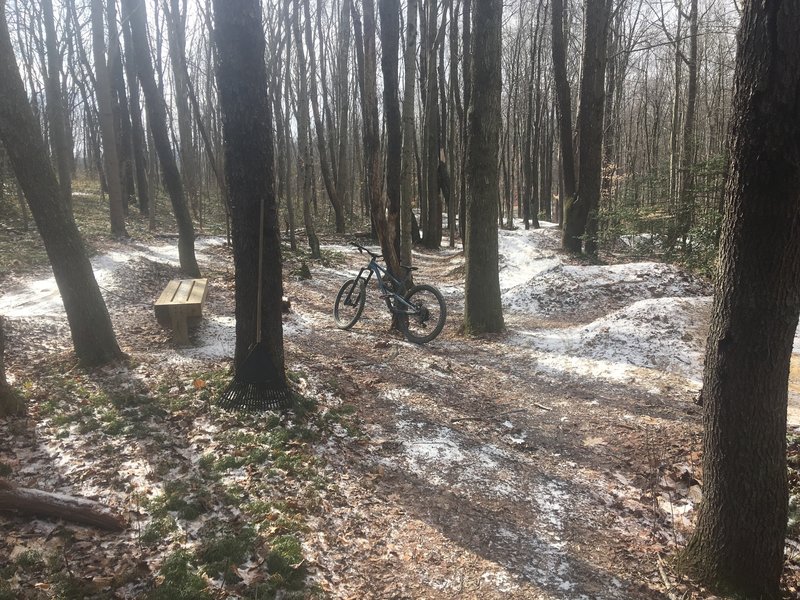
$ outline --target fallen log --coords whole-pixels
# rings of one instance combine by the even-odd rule
[[[21,513],[62,519],[112,531],[122,531],[127,528],[127,523],[123,517],[114,513],[107,507],[89,499],[44,491],[30,488],[20,488],[8,481],[0,479],[0,511],[15,511]]]

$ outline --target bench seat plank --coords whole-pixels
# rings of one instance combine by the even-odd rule
[[[163,326],[172,328],[176,342],[182,344],[188,343],[188,319],[202,317],[202,307],[208,293],[208,281],[205,277],[201,279],[194,279],[174,280],[170,281],[155,303],[155,312],[158,322]]]

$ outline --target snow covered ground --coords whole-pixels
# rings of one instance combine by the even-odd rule
[[[543,222],[540,230],[500,230],[500,281],[504,310],[509,328],[508,343],[528,350],[536,369],[557,378],[594,378],[642,385],[652,392],[677,385],[695,394],[701,385],[704,347],[711,301],[709,284],[665,263],[639,262],[598,266],[566,264],[558,249],[559,232],[554,224]],[[0,294],[0,313],[7,318],[43,319],[63,323],[65,319],[59,294],[53,276],[21,282]],[[137,258],[174,266],[179,265],[175,244],[135,244],[121,251],[95,256],[92,262],[98,282],[105,295],[124,293],[125,278],[114,276],[122,266]],[[201,325],[201,345],[177,350],[164,358],[175,362],[231,359],[234,345],[235,325],[232,315],[208,314]],[[319,326],[322,316],[292,312],[284,322],[285,336],[302,335]],[[221,238],[198,238],[197,251],[200,262],[214,260],[205,251],[224,242]],[[448,300],[464,292],[452,282],[440,282]],[[323,268],[333,278],[350,276],[350,267]],[[349,246],[338,245],[327,248],[349,256],[355,251]],[[793,403],[800,405],[800,396],[793,389],[790,394]],[[800,352],[800,338],[796,338],[795,349]],[[800,408],[795,419],[800,425]]]

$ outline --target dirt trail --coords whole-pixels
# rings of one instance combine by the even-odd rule
[[[316,270],[311,281],[289,283],[288,291],[305,327],[287,338],[287,353],[300,369],[313,374],[347,403],[357,406],[367,437],[358,443],[334,443],[320,450],[341,478],[341,500],[318,518],[319,561],[342,597],[408,597],[633,598],[662,597],[656,555],[682,540],[682,532],[658,506],[659,482],[674,465],[687,464],[699,444],[699,415],[690,395],[653,396],[635,386],[589,381],[558,380],[539,371],[527,348],[509,342],[518,323],[530,324],[527,315],[507,315],[509,333],[485,339],[467,339],[456,332],[464,310],[459,278],[464,260],[458,253],[449,256],[417,255],[417,281],[435,283],[445,292],[449,314],[446,331],[432,343],[417,347],[387,333],[389,316],[374,292],[361,320],[349,333],[336,329],[330,316],[332,298],[346,271],[355,271],[359,255],[349,253],[346,267]]]

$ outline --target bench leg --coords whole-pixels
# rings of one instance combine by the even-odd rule
[[[172,319],[173,340],[176,345],[189,345],[188,328],[188,320],[185,314],[173,314],[171,315]]]

